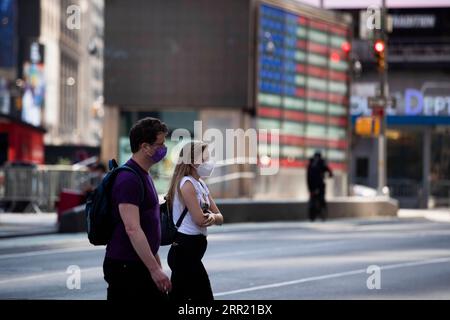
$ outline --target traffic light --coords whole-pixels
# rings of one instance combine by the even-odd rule
[[[379,72],[383,72],[384,71],[386,67],[385,58],[385,52],[386,46],[384,40],[380,39],[377,39],[374,43],[374,51],[377,64]]]
[[[351,45],[348,41],[344,41],[341,45],[341,49],[343,50],[345,54],[349,54],[351,50]]]
[[[369,137],[372,136],[378,136],[380,132],[380,118],[375,116],[361,116],[357,118],[356,119],[355,128],[355,132],[357,135]]]

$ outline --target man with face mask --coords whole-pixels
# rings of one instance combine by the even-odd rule
[[[108,284],[107,299],[119,301],[128,300],[143,300],[154,303],[163,302],[167,299],[167,294],[171,289],[171,283],[167,275],[163,272],[158,253],[161,238],[158,195],[152,179],[148,172],[152,166],[162,160],[166,154],[165,138],[168,132],[167,126],[158,119],[152,118],[145,118],[140,120],[131,128],[129,136],[131,149],[133,154],[126,164],[138,174],[128,171],[122,171],[117,175],[112,188],[112,200],[113,215],[117,221],[111,239],[106,248],[106,254],[103,267],[105,280]]]

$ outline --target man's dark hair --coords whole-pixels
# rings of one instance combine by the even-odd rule
[[[146,117],[136,122],[131,129],[129,133],[130,143],[132,153],[136,153],[139,149],[142,143],[147,143],[152,144],[156,141],[158,134],[163,133],[167,134],[168,130],[167,126],[163,122],[156,118]]]

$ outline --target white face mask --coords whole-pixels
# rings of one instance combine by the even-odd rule
[[[208,160],[208,161],[201,163],[199,166],[196,170],[200,177],[207,177],[211,176],[215,166],[215,164],[212,160]]]

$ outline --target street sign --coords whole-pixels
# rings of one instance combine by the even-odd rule
[[[373,109],[376,108],[385,108],[389,106],[394,109],[396,105],[396,101],[395,97],[388,97],[388,98],[381,96],[376,96],[374,97],[368,97],[368,106]]]
[[[377,96],[373,97],[368,97],[368,104],[369,108],[385,107],[386,105],[386,98],[381,96]]]

